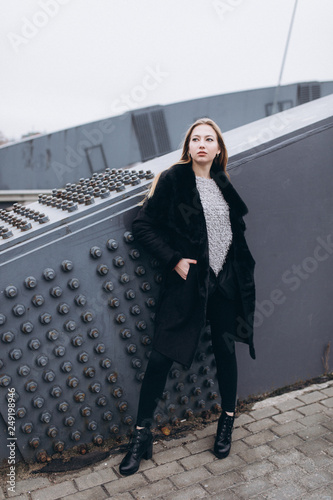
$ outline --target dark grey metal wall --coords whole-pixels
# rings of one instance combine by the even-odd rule
[[[193,121],[200,117],[209,116],[216,121],[224,132],[267,116],[274,100],[275,87],[270,87],[214,96],[162,106],[157,106],[136,110],[129,110],[122,115],[90,123],[22,141],[12,145],[0,147],[0,190],[51,189],[55,186],[75,182],[81,177],[90,177],[93,173],[102,171],[106,168],[120,168],[163,155],[168,152],[178,149],[184,132]],[[333,82],[315,82],[310,83],[286,85],[280,88],[279,100],[281,110],[291,108],[315,97],[323,97],[333,93]],[[317,89],[316,93],[310,91],[313,86]]]
[[[158,263],[144,252],[131,235],[131,221],[137,210],[137,205],[154,174],[180,158],[179,151],[144,164],[147,170],[108,170],[61,189],[27,207],[15,206],[12,212],[1,213],[0,271],[1,275],[0,318],[1,367],[0,386],[2,425],[1,440],[5,444],[8,388],[14,388],[16,393],[16,425],[17,447],[25,460],[35,460],[79,443],[99,443],[111,436],[125,433],[134,422],[140,385],[149,354],[154,322],[154,305],[157,300],[161,276]],[[228,148],[232,153],[229,168],[232,181],[249,206],[250,213],[247,218],[249,245],[257,262],[256,277],[258,291],[255,340],[257,361],[250,359],[246,345],[237,344],[239,371],[239,398],[263,392],[322,373],[321,355],[332,335],[332,320],[330,309],[333,293],[332,275],[333,267],[332,228],[333,217],[332,148],[332,118],[322,118],[333,103],[332,97],[283,113],[289,133],[275,129],[269,118],[224,135]],[[218,410],[217,385],[208,329],[202,336],[195,361],[188,372],[175,363],[170,373],[164,396],[156,412],[156,421],[174,421],[205,409]],[[263,133],[269,127],[275,139],[265,141]],[[1,446],[1,460],[7,457],[7,447]],[[252,148],[254,134],[261,139]]]

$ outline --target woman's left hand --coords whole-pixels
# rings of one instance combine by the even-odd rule
[[[181,259],[175,267],[174,270],[185,280],[187,279],[188,271],[189,273],[190,264],[197,264],[197,261],[193,259],[192,259],[185,258]]]

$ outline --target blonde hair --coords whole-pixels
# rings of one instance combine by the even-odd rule
[[[218,165],[224,172],[229,177],[228,173],[226,172],[226,168],[228,160],[228,155],[221,131],[218,125],[212,120],[208,118],[202,118],[195,121],[186,132],[184,141],[183,146],[181,157],[177,164],[187,164],[192,161],[189,152],[189,144],[191,136],[195,128],[200,125],[210,125],[217,135],[217,139],[221,152],[218,157],[214,160]],[[153,195],[160,176],[163,170],[156,175],[151,185],[148,193],[142,203],[148,198],[151,198]],[[172,165],[167,168],[170,168],[174,165]]]

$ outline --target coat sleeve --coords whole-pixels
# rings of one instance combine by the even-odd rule
[[[160,176],[155,189],[153,196],[145,201],[132,223],[132,231],[135,238],[142,244],[145,249],[160,261],[162,265],[168,269],[172,270],[182,258],[182,254],[170,246],[169,241],[169,230],[167,222],[170,205],[173,202],[171,182],[167,175],[167,171],[164,171]]]

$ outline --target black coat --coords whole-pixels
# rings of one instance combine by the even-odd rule
[[[191,163],[187,164],[177,164],[162,172],[155,189],[153,196],[145,201],[134,220],[132,228],[134,236],[150,254],[157,258],[163,267],[163,278],[156,310],[153,346],[156,350],[187,367],[191,366],[201,334],[206,326],[206,310],[208,294],[209,270],[208,238],[204,214]],[[254,268],[255,262],[249,250],[244,236],[245,226],[243,217],[248,211],[246,206],[220,167],[214,161],[210,173],[221,190],[230,210],[230,220],[233,237],[232,246],[233,266],[238,286],[238,300],[237,331],[231,336],[234,340],[249,344],[251,358],[256,359],[253,343],[253,318],[255,303]],[[191,264],[186,281],[182,279],[174,269],[181,258],[197,259],[197,264]]]

